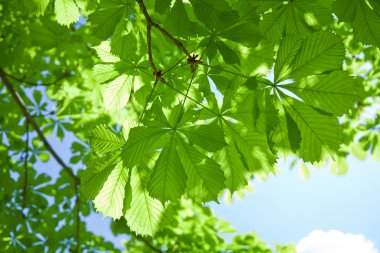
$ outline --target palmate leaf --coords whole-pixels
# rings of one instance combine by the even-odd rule
[[[224,134],[222,129],[215,122],[208,125],[192,126],[179,130],[186,135],[189,139],[189,141],[210,152],[216,152],[222,148],[227,144],[224,140]]]
[[[278,51],[275,63],[274,70],[274,79],[277,80],[282,76],[280,75],[284,75],[283,72],[286,71],[288,66],[290,65],[297,55],[297,54],[302,43],[302,39],[298,36],[294,34],[290,34],[290,35],[285,36],[281,41],[280,47]]]
[[[173,201],[179,199],[184,193],[186,185],[187,178],[186,174],[179,157],[176,148],[177,142],[177,134],[173,131],[171,135],[171,139],[169,143],[163,148],[155,164],[154,169],[149,181],[148,188],[149,194],[153,197],[159,200],[164,204],[165,202],[169,200]]]
[[[273,134],[272,140],[275,144],[274,149],[283,153],[284,154],[296,153],[300,147],[301,138],[301,134],[295,121],[291,118],[289,114],[282,105],[280,101],[277,98],[275,102],[276,104],[276,108],[278,112],[278,123]]]
[[[188,197],[200,202],[207,202],[213,200],[217,200],[219,194],[224,187],[224,183],[225,179],[223,172],[220,168],[220,165],[213,160],[185,142],[181,139],[179,139],[177,147],[178,153],[183,166],[186,172],[188,179],[186,191]]]
[[[247,185],[249,177],[248,169],[244,165],[242,161],[239,153],[235,146],[230,141],[231,145],[226,146],[217,153],[215,158],[218,163],[221,164],[221,167],[224,172],[226,179],[225,185],[230,191],[232,193],[238,190]]]
[[[79,18],[80,15],[79,10],[77,6],[74,1],[75,0],[55,0],[55,1],[54,5],[56,18],[58,23],[64,25],[69,25],[72,23],[76,22]]]
[[[162,229],[169,219],[171,217],[170,212],[170,207],[164,208],[160,201],[149,196],[148,192],[145,187],[146,183],[145,177],[142,174],[141,168],[138,168],[137,166],[132,169],[130,184],[132,184],[130,188],[132,191],[132,197],[129,208],[125,211],[124,216],[127,221],[128,226],[136,233],[142,235],[154,235],[158,230]]]
[[[256,24],[251,22],[247,22],[227,29],[219,33],[218,36],[225,38],[229,40],[237,42],[242,44],[248,47],[256,47],[263,38],[264,37],[259,28]]]
[[[24,4],[28,9],[29,12],[37,16],[43,15],[50,1],[51,0],[24,0]]]
[[[117,70],[116,72],[115,65],[113,64],[98,64],[94,66],[93,72],[95,79],[97,83],[102,84],[114,79],[120,75],[120,74]]]
[[[264,15],[263,19],[260,23],[262,32],[266,35],[268,40],[276,42],[284,35],[294,34],[298,34],[298,36],[303,37],[310,33],[313,27],[330,24],[333,21],[331,11],[327,8],[321,5],[317,1],[299,0],[289,1],[284,5],[279,8],[273,8],[273,12],[270,12]]]
[[[82,173],[80,177],[81,181],[81,185],[80,190],[86,197],[93,200],[98,194],[103,187],[103,186],[113,169],[115,168],[116,164],[120,162],[119,154],[117,153],[110,156],[101,157],[90,161],[87,166],[86,170]]]
[[[128,177],[128,170],[124,167],[122,162],[119,162],[112,171],[109,175],[102,188],[95,198],[93,202],[96,210],[102,213],[115,219],[119,219],[123,214],[123,208],[125,192],[125,187],[127,183]]]
[[[354,31],[354,38],[366,44],[372,44],[380,47],[380,32],[379,34],[380,26],[380,16],[371,9],[367,4],[365,0],[358,0],[356,6],[356,13],[355,18],[352,24]]]
[[[161,145],[155,146],[167,132],[168,130],[159,129],[143,127],[135,127],[130,130],[128,139],[126,144],[121,154],[124,162],[124,166],[131,168],[140,163],[150,152],[155,150],[156,148],[160,148]]]
[[[90,15],[88,20],[92,26],[92,31],[94,35],[103,40],[108,39],[113,33],[117,25],[120,21],[126,14],[127,9],[127,5],[126,1],[115,0],[113,1],[107,1],[101,4],[101,9],[95,12]]]
[[[98,57],[103,61],[101,62],[110,63],[115,63],[121,60],[120,59],[118,56],[117,56],[111,53],[111,48],[110,41],[103,41],[102,43],[97,46],[95,46],[93,47],[97,53]]]
[[[323,158],[326,151],[331,154],[335,153],[338,149],[342,140],[342,130],[337,119],[331,116],[322,114],[309,106],[303,103],[289,97],[283,96],[282,101],[287,111],[296,123],[301,133],[302,140],[300,146],[300,155],[305,161],[310,162],[320,161]]]
[[[380,17],[378,13],[370,8],[365,0],[336,0],[333,5],[334,11],[338,17],[340,21],[351,22],[354,29],[354,35],[355,39],[362,42],[366,44],[380,45],[380,36],[378,32],[380,28]],[[375,0],[370,3],[375,5],[375,7],[380,6]]]
[[[359,0],[335,0],[333,4],[333,9],[334,13],[338,16],[339,20],[343,21],[350,22],[354,20],[357,7],[356,5],[358,1]]]
[[[236,24],[239,18],[238,13],[232,10],[231,8],[225,0],[190,0],[197,18],[204,24],[205,24],[207,28],[212,29],[220,30],[231,25]]]
[[[191,23],[187,14],[184,4],[181,0],[176,0],[173,7],[171,9],[165,21],[165,26],[171,34],[185,37],[189,36],[191,28]]]
[[[234,141],[228,145],[235,145],[237,149],[241,154],[242,158],[248,168],[252,172],[263,172],[270,173],[273,169],[273,165],[275,162],[275,158],[270,150],[268,146],[267,139],[266,135],[254,130],[250,126],[245,127],[240,124],[234,124],[224,119],[223,122],[224,128],[226,132],[231,138]]]
[[[338,116],[348,112],[349,109],[357,98],[356,91],[353,80],[346,72],[340,71],[334,71],[329,74],[312,76],[304,79],[298,84],[294,84],[282,86],[282,87],[292,91],[293,93],[302,98],[305,103],[323,110]]]
[[[285,62],[289,64],[283,64],[277,72],[278,76],[275,81],[278,82],[282,81],[288,78],[298,78],[309,75],[322,73],[329,70],[336,70],[341,68],[345,55],[345,51],[343,43],[337,36],[325,31],[320,31],[313,33],[304,40],[303,40],[301,46],[297,42],[293,47],[288,43],[281,44],[284,46],[279,48],[279,56],[287,55],[288,59],[284,59],[280,62]],[[294,53],[294,48],[299,46],[298,52]]]
[[[123,74],[106,84],[106,85],[103,91],[103,98],[106,108],[110,109],[119,110],[125,107],[129,100],[133,85],[139,85],[138,83],[140,82],[139,77],[130,75]]]
[[[92,150],[99,154],[103,154],[108,152],[117,150],[124,146],[126,142],[123,138],[114,133],[108,126],[102,125],[98,125],[94,130],[90,140],[90,146]]]

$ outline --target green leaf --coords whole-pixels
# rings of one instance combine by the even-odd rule
[[[49,4],[50,0],[24,0],[25,3],[24,4],[28,9],[30,13],[35,15],[37,16],[44,15],[46,9]]]
[[[148,186],[148,190],[151,196],[159,200],[164,204],[167,200],[174,201],[180,198],[184,193],[186,185],[187,177],[184,169],[181,163],[176,149],[177,141],[177,135],[173,130],[172,136],[170,141],[162,150],[159,157],[156,162]]]
[[[237,22],[239,17],[237,12],[233,11],[225,0],[189,0],[193,6],[194,11],[197,17],[202,23],[206,25],[207,28],[212,29],[220,30],[225,27],[227,27]]]
[[[306,78],[299,84],[294,84],[282,86],[284,88],[290,90],[303,99],[305,103],[318,108],[335,115],[340,116],[345,113],[347,113],[357,99],[356,91],[353,79],[344,72],[342,71],[334,71],[329,74],[313,76]]]
[[[108,156],[103,157],[92,160],[88,163],[86,170],[80,174],[81,183],[80,188],[81,193],[85,195],[88,198],[92,200],[97,196],[103,187],[107,179],[112,171],[120,160],[119,157],[118,159],[119,154]]]
[[[216,161],[220,164],[226,178],[226,182],[225,183],[228,188],[232,193],[238,190],[247,185],[248,181],[248,175],[249,177],[248,169],[244,165],[241,159],[240,155],[238,151],[234,145],[231,141],[230,144],[219,151],[215,157]]]
[[[108,63],[114,63],[120,61],[120,58],[111,53],[111,48],[110,41],[103,41],[102,43],[97,46],[95,46],[93,47],[97,53],[97,54],[102,61]]]
[[[302,139],[300,147],[300,156],[307,162],[321,161],[326,151],[333,155],[338,149],[342,140],[342,130],[336,118],[321,114],[307,105],[289,97],[283,97],[282,100],[286,109],[298,126],[301,133]]]
[[[291,34],[284,37],[281,41],[279,49],[277,55],[274,68],[274,81],[279,80],[279,78],[283,75],[287,75],[283,73],[288,69],[290,65],[298,55],[300,47],[301,47],[303,41],[296,35]]]
[[[200,152],[193,147],[187,144],[182,140],[180,140],[177,145],[178,151],[179,156],[187,175],[188,179],[186,191],[188,196],[196,201],[205,202],[213,200],[217,200],[219,194],[224,187],[224,183],[225,179],[223,172],[220,167],[216,162]]]
[[[184,4],[181,0],[176,0],[165,21],[165,26],[169,32],[173,35],[175,35],[184,37],[188,37],[190,33],[190,25],[191,23],[187,14]]]
[[[76,22],[78,20],[80,15],[79,10],[74,1],[75,0],[55,0],[55,2],[54,6],[55,10],[56,18],[59,24],[68,26],[72,23]]]
[[[124,215],[127,221],[128,226],[137,234],[153,236],[156,232],[163,228],[165,224],[169,219],[171,215],[167,214],[168,210],[165,210],[160,201],[150,197],[145,187],[145,182],[141,170],[140,172],[137,166],[132,169],[131,179],[132,199],[129,207],[126,211]]]
[[[339,20],[342,21],[350,22],[354,20],[356,11],[357,9],[357,4],[358,0],[339,0],[335,0],[333,4],[333,9],[334,13],[338,16]]]
[[[115,70],[115,66],[112,64],[98,64],[94,66],[94,76],[97,83],[102,84],[110,81],[114,79],[120,75],[118,71]]]
[[[253,172],[265,172],[267,173],[273,171],[273,165],[275,162],[275,158],[272,153],[269,149],[266,135],[258,132],[249,127],[245,127],[239,124],[239,125],[231,123],[224,119],[223,122],[225,126],[225,130],[229,135],[235,144],[237,149],[241,154],[245,164],[247,165],[249,170]]]
[[[120,21],[126,14],[127,8],[125,1],[117,0],[119,1],[108,1],[102,4],[100,9],[90,15],[88,20],[92,26],[92,33],[100,39],[105,40],[109,38],[114,32],[117,25]]]
[[[165,13],[168,8],[169,10],[169,8],[171,4],[172,0],[161,0],[159,1],[155,1],[155,12],[157,12],[163,14]]]
[[[343,43],[337,36],[325,31],[318,32],[314,32],[304,40],[296,53],[293,52],[293,47],[298,47],[298,43],[292,47],[288,43],[279,49],[279,53],[281,50],[288,52],[283,54],[288,55],[288,59],[283,61],[289,63],[282,66],[279,71],[279,75],[275,82],[283,81],[288,78],[297,78],[309,75],[322,73],[326,71],[341,69],[345,55],[345,51]]]
[[[168,131],[159,129],[143,127],[135,127],[130,130],[128,139],[126,144],[123,150],[122,155],[124,161],[124,165],[129,168],[131,168],[136,165],[137,165],[146,157],[148,153],[160,147],[155,146],[165,134]]]
[[[248,47],[256,47],[261,40],[264,36],[261,33],[259,27],[255,24],[251,22],[247,22],[230,28],[219,33],[218,35],[229,40],[237,42]]]
[[[295,121],[291,118],[289,114],[278,100],[276,107],[278,108],[279,120],[276,129],[274,133],[273,140],[275,144],[275,150],[280,151],[284,154],[288,154],[292,151],[294,154],[299,150],[301,141],[301,134],[299,129]]]
[[[125,107],[129,100],[133,84],[139,82],[139,78],[134,76],[123,74],[113,80],[107,84],[103,91],[103,97],[104,103],[107,109],[119,110]]]
[[[123,19],[116,27],[111,42],[111,53],[112,53],[118,56],[125,61],[132,61],[136,58],[135,56],[138,51],[137,48],[138,44],[136,36],[132,30],[127,28],[130,26],[127,19]]]
[[[38,155],[39,159],[43,162],[45,162],[49,161],[50,157],[50,154],[48,153],[39,153]]]
[[[103,154],[108,152],[115,151],[119,149],[125,145],[125,142],[123,138],[114,133],[115,132],[108,127],[109,126],[103,125],[98,125],[94,130],[92,135],[90,139],[90,146],[93,151],[99,154]]]
[[[221,41],[217,41],[216,44],[218,49],[222,56],[224,61],[229,64],[235,64],[235,63],[239,64],[240,62],[240,58],[235,51],[231,49],[228,45]]]
[[[200,147],[206,150],[211,152],[215,152],[223,148],[226,144],[224,140],[224,134],[222,129],[215,122],[208,125],[193,126],[183,129],[179,130],[184,133],[188,137],[190,142],[194,143]]]
[[[127,183],[128,177],[128,169],[124,168],[122,162],[119,162],[109,175],[102,188],[94,200],[94,205],[97,211],[103,214],[111,217],[115,219],[119,219],[123,214],[123,207],[125,192],[125,187]]]
[[[372,44],[380,47],[380,36],[379,32],[380,28],[380,17],[371,9],[370,9],[365,0],[358,0],[358,2],[356,5],[356,13],[355,18],[352,24],[354,29],[354,33],[355,39],[366,44]]]

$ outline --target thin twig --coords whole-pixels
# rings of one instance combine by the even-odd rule
[[[146,20],[147,24],[147,29],[148,27],[149,31],[152,26],[156,28],[158,30],[165,36],[171,40],[175,45],[183,51],[188,58],[190,58],[192,57],[189,52],[180,41],[173,36],[167,31],[157,23],[152,20],[149,14],[143,1],[144,0],[135,0],[138,2],[140,9],[142,12]]]
[[[165,83],[167,86],[179,93],[188,99],[194,102],[198,105],[207,110],[218,116],[219,116],[219,114],[211,109],[207,107],[201,103],[197,101],[193,98],[189,96],[188,96],[184,93],[173,86],[167,83]]]
[[[19,82],[34,86],[48,86],[55,85],[62,80],[71,75],[67,72],[63,72],[65,73],[60,77],[58,78],[54,81],[53,82],[40,84],[23,79],[15,77],[15,76],[9,74],[4,72],[8,77],[16,81],[20,81]]]
[[[136,239],[137,239],[142,242],[148,247],[155,252],[161,253],[165,252],[160,249],[151,244],[150,242],[141,236],[137,235],[136,234]]]
[[[159,80],[157,77],[155,81],[152,89],[145,104],[141,114],[139,118],[139,122],[138,124],[139,126],[143,118],[145,112],[147,108],[147,106],[149,102],[150,101],[156,86],[157,86],[157,84]]]
[[[76,200],[75,198],[76,216],[76,252],[79,253],[80,251],[80,232],[81,234],[80,227],[81,220],[80,217],[80,201],[79,196],[78,185],[75,185],[75,194]]]
[[[181,119],[181,114],[184,108],[185,103],[187,98],[188,98],[188,94],[189,92],[194,79],[196,71],[193,72],[193,73],[189,84],[185,95],[183,96],[185,96],[182,103],[180,111],[178,115],[177,121],[175,125],[175,127],[177,126]]]
[[[236,72],[235,72],[228,70],[225,69],[221,67],[215,66],[210,65],[205,63],[199,63],[199,65],[200,65],[214,69],[222,71],[228,73],[238,76],[245,78],[249,78],[249,76]]]
[[[26,207],[27,203],[27,198],[28,180],[28,163],[29,145],[29,123],[26,119],[26,139],[24,155],[24,178],[23,195],[22,210],[24,211]],[[26,217],[24,213],[23,214],[24,219]]]

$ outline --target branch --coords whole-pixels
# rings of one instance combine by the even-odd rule
[[[193,55],[192,57],[189,52],[180,41],[173,36],[166,30],[157,23],[152,20],[149,14],[143,1],[144,0],[135,0],[138,2],[140,9],[142,12],[146,20],[147,24],[147,37],[148,51],[149,61],[152,68],[155,74],[157,73],[156,67],[155,66],[153,62],[153,59],[151,49],[151,27],[153,26],[165,36],[173,42],[180,50],[184,52],[186,56],[190,59],[192,59]]]
[[[181,108],[179,114],[178,113],[177,123],[176,121],[175,127],[177,126],[181,119],[181,114],[184,108],[185,103],[187,98],[188,98],[188,94],[190,90],[192,84],[194,80],[195,75],[195,71],[194,70],[189,84],[185,95],[183,96],[185,96],[182,102]]]
[[[80,225],[81,221],[80,216],[80,202],[78,189],[78,185],[75,185],[75,192],[76,200],[75,198],[76,214],[76,250],[75,252],[79,253],[80,251]]]
[[[166,85],[175,91],[179,93],[188,99],[194,102],[198,105],[207,110],[211,112],[217,116],[221,116],[218,113],[207,107],[193,98],[187,95],[173,86],[167,83],[165,83]]]
[[[155,252],[161,253],[165,252],[161,250],[162,249],[157,248],[153,245],[147,240],[141,236],[136,235],[136,239],[142,242],[148,247]]]
[[[201,62],[197,64],[210,68],[214,69],[228,73],[232,74],[236,76],[242,77],[247,79],[250,77],[244,74],[239,73],[228,70],[221,67],[215,66],[210,65],[202,62]]]
[[[26,119],[26,141],[24,155],[24,178],[23,195],[22,210],[24,211],[25,207],[26,209],[27,201],[27,197],[28,179],[28,158],[29,140],[29,123]],[[23,216],[25,219],[25,215],[23,212]]]
[[[78,188],[80,181],[79,179],[73,172],[64,162],[62,159],[49,143],[34,119],[29,113],[26,108],[26,106],[22,98],[18,92],[14,88],[8,78],[7,74],[0,67],[0,76],[1,80],[5,85],[9,92],[16,102],[24,115],[27,121],[27,126],[30,124],[34,129],[41,140],[44,144],[45,148],[50,152],[55,159],[62,167],[65,172],[73,179],[74,183],[76,200],[75,199],[76,211],[76,243],[77,241],[76,252],[80,253],[79,252],[80,248],[80,201],[79,197]],[[27,140],[28,138],[28,129],[27,130]]]
[[[151,67],[154,72],[153,74],[156,75],[157,71],[157,69],[154,63],[153,58],[151,44],[151,26],[148,22],[147,27],[147,38],[148,54],[149,62],[151,66]]]
[[[64,162],[54,149],[53,149],[40,129],[38,125],[34,119],[29,113],[26,108],[26,106],[21,96],[20,95],[14,88],[10,82],[8,78],[8,76],[0,67],[0,75],[2,82],[3,82],[13,98],[15,100],[26,119],[29,123],[32,126],[43,143],[45,147],[52,155],[58,163],[59,164],[63,167],[64,171],[72,178],[76,185],[80,184],[79,183],[79,179],[73,172]]]
[[[145,104],[142,112],[139,118],[139,122],[138,124],[139,126],[141,122],[143,118],[143,117],[148,105],[149,101],[150,101],[156,86],[159,80],[156,75],[156,79],[155,81],[152,89]],[[159,73],[161,73],[160,71]]]
[[[40,84],[25,80],[25,79],[18,78],[14,76],[4,72],[8,77],[16,81],[20,81],[19,82],[34,86],[48,86],[55,85],[62,80],[70,75],[69,73],[65,71],[63,75],[55,80],[55,81],[48,83]]]

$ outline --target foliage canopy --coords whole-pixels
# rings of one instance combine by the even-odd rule
[[[75,0],[0,1],[0,75],[1,79],[0,130],[3,139],[0,146],[1,178],[1,220],[6,226],[0,229],[0,234],[7,235],[0,243],[6,248],[42,247],[52,239],[51,248],[64,250],[67,245],[74,251],[102,249],[101,237],[90,240],[81,218],[89,214],[93,204],[95,210],[124,223],[123,229],[137,240],[145,240],[144,235],[157,235],[158,248],[174,249],[166,244],[168,229],[173,229],[173,219],[187,203],[217,201],[224,189],[232,193],[242,190],[253,177],[275,172],[275,163],[279,158],[294,155],[306,163],[330,163],[335,173],[344,174],[347,169],[345,158],[350,152],[364,159],[368,153],[380,158],[379,115],[374,110],[379,103],[380,19],[380,3],[376,0],[293,0],[289,1],[239,0],[107,0],[103,1]],[[49,161],[51,155],[57,163],[53,166],[63,168],[56,179],[38,170],[38,163]],[[48,135],[63,140],[71,138],[71,154],[65,154],[49,144]],[[59,229],[61,238],[68,238],[61,248],[52,243],[60,240],[49,238],[50,225]],[[26,231],[35,231],[36,236],[23,237]],[[8,215],[15,217],[12,224],[9,220]]]

